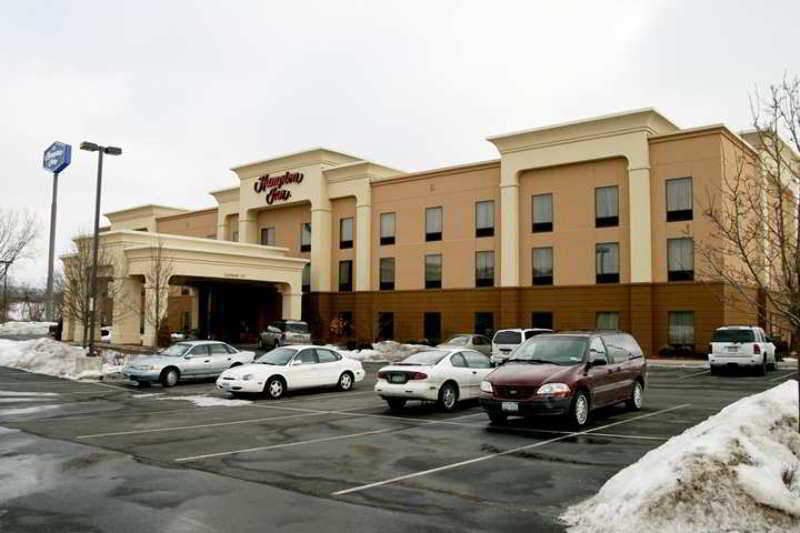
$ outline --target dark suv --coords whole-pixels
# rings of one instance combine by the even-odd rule
[[[505,365],[492,372],[481,384],[481,404],[493,423],[504,423],[509,416],[565,415],[576,427],[583,427],[588,422],[591,411],[604,406],[625,402],[630,409],[639,410],[642,405],[643,392],[646,384],[646,362],[639,344],[630,334],[616,331],[595,331],[591,332],[569,332],[537,335],[518,347]]]

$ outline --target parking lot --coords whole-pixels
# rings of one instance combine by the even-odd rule
[[[152,499],[139,495],[140,513],[107,511],[131,502],[129,494],[105,493],[101,508],[72,509],[99,530],[137,531],[154,522],[147,510],[158,507],[157,522],[178,511],[185,498],[164,505],[156,495],[165,488],[161,482],[143,483],[140,478],[162,479],[171,487],[179,481],[194,500],[194,529],[187,524],[173,530],[199,531],[268,529],[263,520],[283,520],[282,530],[303,531],[322,528],[395,531],[414,527],[419,530],[561,531],[557,518],[567,506],[593,495],[609,477],[670,438],[742,397],[769,388],[795,375],[786,367],[762,377],[743,375],[711,376],[707,370],[695,368],[650,368],[644,410],[635,413],[616,407],[597,412],[586,430],[574,432],[557,421],[510,420],[506,426],[492,428],[477,404],[467,405],[448,415],[426,405],[412,404],[402,413],[392,413],[372,391],[378,364],[367,364],[368,378],[349,393],[323,390],[294,394],[278,402],[257,398],[230,406],[197,404],[188,397],[222,398],[211,381],[140,390],[124,383],[72,382],[0,367],[0,426],[18,429],[38,437],[63,442],[38,444],[41,455],[59,449],[84,457],[133,457],[124,474],[94,470],[85,475],[140,480],[139,491],[153,493]],[[31,508],[47,509],[48,499],[22,498],[0,512],[8,531],[30,527]],[[53,531],[78,518],[61,508],[53,522]],[[227,519],[216,522],[201,513],[203,507],[214,510]],[[64,448],[63,440],[81,446]],[[148,475],[133,472],[146,468]]]

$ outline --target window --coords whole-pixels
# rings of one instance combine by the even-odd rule
[[[465,351],[461,352],[469,368],[475,368],[486,369],[491,368],[491,361],[489,357],[481,353],[473,351]]]
[[[378,312],[378,330],[377,334],[378,340],[390,340],[394,338],[394,313],[390,312]]]
[[[494,286],[494,251],[482,251],[476,253],[476,268],[475,272],[476,278],[476,287],[490,287]]]
[[[328,350],[324,349],[317,348],[316,350],[319,363],[329,363],[339,361],[340,357],[336,354]]]
[[[441,313],[437,312],[424,312],[423,331],[423,335],[428,341],[434,344],[438,343],[441,338]]]
[[[232,234],[232,241],[235,242],[239,242],[239,232],[237,231],[233,231]]]
[[[461,352],[456,354],[452,355],[450,359],[451,365],[458,368],[466,368],[467,364],[465,359]]]
[[[194,347],[189,353],[194,356],[205,356],[209,354],[209,346],[205,344],[201,345],[199,345]]]
[[[543,194],[532,196],[532,232],[548,232],[553,231],[553,194]]]
[[[379,265],[379,276],[380,290],[394,290],[395,286],[395,258],[381,258]]]
[[[618,195],[618,186],[608,186],[595,189],[596,228],[607,227],[619,226]]]
[[[590,351],[595,352],[590,355],[591,358],[596,359],[602,359],[607,361],[607,355],[605,346],[602,340],[598,337],[593,337],[590,342]]]
[[[396,213],[382,213],[380,216],[380,245],[395,245],[396,218]]]
[[[692,346],[695,342],[694,319],[694,312],[680,311],[676,312],[669,312],[668,321],[668,341],[670,345],[676,346]]]
[[[262,245],[271,246],[276,246],[276,229],[273,227],[269,227],[267,228],[262,228],[261,230],[260,241]]]
[[[480,335],[493,336],[494,330],[493,312],[476,312],[474,318],[475,321],[474,326],[474,332]]]
[[[690,238],[667,239],[668,281],[690,281],[694,280],[694,253],[693,240]]]
[[[596,329],[601,330],[619,330],[619,312],[597,312],[596,317]]]
[[[301,227],[300,252],[310,252],[311,248],[311,223],[303,223]]]
[[[678,221],[685,221],[693,219],[693,208],[692,177],[666,180],[666,194],[667,214],[666,218],[667,222]]]
[[[596,245],[596,283],[619,283],[620,279],[619,272],[619,247],[618,243],[601,243]]]
[[[494,235],[494,200],[476,202],[476,237],[486,237]]]
[[[352,292],[352,260],[339,261],[339,292]]]
[[[209,351],[211,355],[216,355],[223,354],[228,355],[228,352],[224,344],[219,343],[209,344]]]
[[[353,218],[344,218],[340,220],[340,240],[339,245],[340,249],[349,249],[353,247]]]
[[[311,270],[310,263],[308,263],[303,267],[302,278],[302,292],[308,293],[311,289],[311,282],[310,278]]]
[[[427,208],[425,214],[426,241],[442,241],[442,207],[434,207],[432,208]]]
[[[348,337],[352,336],[353,332],[353,315],[351,311],[342,311],[337,314],[337,320],[339,324],[339,329],[342,336]]]
[[[425,255],[425,288],[427,289],[442,288],[442,256],[439,254]]]
[[[532,285],[553,285],[553,247],[545,247],[543,248],[534,248],[532,252],[533,278]]]
[[[311,364],[317,364],[318,360],[316,350],[311,349],[307,349],[302,351],[297,355],[295,356],[294,361],[299,361],[302,365]]]
[[[238,350],[229,345],[225,344],[224,343],[225,350],[226,350],[228,354],[234,354],[238,353]]]
[[[534,328],[553,329],[553,316],[552,312],[532,312],[531,317],[531,327]]]
[[[192,325],[191,316],[191,312],[184,312],[183,315],[182,325],[182,329],[187,330],[191,329],[191,323]]]

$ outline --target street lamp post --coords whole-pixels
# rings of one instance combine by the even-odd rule
[[[90,326],[89,331],[89,350],[88,355],[95,356],[94,340],[96,325],[97,274],[99,239],[99,226],[103,155],[120,155],[122,152],[121,148],[109,146],[105,147],[89,142],[83,141],[80,146],[80,149],[92,152],[98,152],[98,161],[94,229],[93,256],[91,276],[91,282],[88,305]]]

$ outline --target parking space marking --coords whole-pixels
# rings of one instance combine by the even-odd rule
[[[677,381],[693,377],[701,376],[703,375],[710,374],[710,370],[708,369],[702,370],[704,371],[681,376],[674,378],[674,381]]]
[[[798,372],[794,371],[789,372],[789,373],[769,379],[768,382],[772,383],[773,382],[785,379],[798,374],[796,373]]]
[[[383,429],[337,436],[316,439],[303,441],[298,441],[253,448],[231,451],[222,452],[175,459],[174,462],[181,463],[216,457],[260,451],[290,447],[331,441],[385,433],[391,431],[397,431],[398,428],[383,428]]]
[[[140,430],[136,430],[85,435],[74,437],[78,439],[88,439],[106,437],[132,435],[161,432],[183,430],[187,430],[225,426],[249,423],[255,423],[276,420],[282,420],[305,417],[316,416],[328,413],[323,412],[319,413],[307,413],[266,418],[250,419],[245,420],[193,425],[185,426],[177,426],[162,428],[155,428]]]
[[[684,404],[638,416],[628,419],[608,424],[595,428],[559,436],[554,438],[492,454],[482,456],[422,471],[395,477],[390,479],[345,489],[331,493],[332,496],[340,496],[398,482],[468,465],[534,448],[540,447],[575,436],[599,432],[604,429],[665,413],[690,406],[692,404]]]

